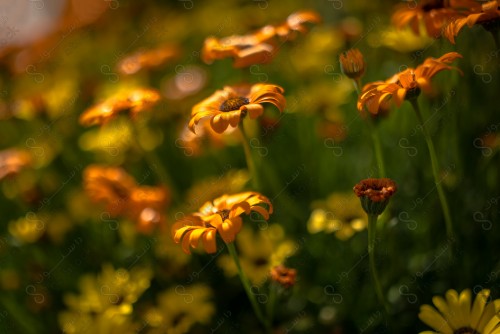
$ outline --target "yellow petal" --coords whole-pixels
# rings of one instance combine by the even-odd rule
[[[421,320],[421,321],[425,323],[437,331],[444,334],[453,334],[453,331],[448,324],[441,314],[437,312],[434,308],[428,305],[424,305],[420,307],[420,312],[418,316]]]
[[[470,318],[470,323],[473,328],[478,328],[479,323],[481,316],[483,312],[489,296],[491,290],[483,289],[477,295],[474,301]]]
[[[438,296],[434,296],[432,300],[437,309],[438,309],[447,321],[448,322],[450,327],[455,329],[459,327],[456,326],[456,320],[454,319],[456,315],[457,314],[452,314],[452,313],[449,306],[445,300],[442,297]]]
[[[488,303],[484,310],[478,325],[477,328],[479,332],[484,333],[488,333],[483,330],[485,327],[495,315],[495,307],[494,303]]]

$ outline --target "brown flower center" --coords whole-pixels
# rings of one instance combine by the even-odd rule
[[[238,110],[241,106],[249,104],[249,99],[247,98],[241,97],[237,97],[235,98],[231,98],[225,101],[220,105],[219,110],[223,112],[227,112],[231,111]]]
[[[258,267],[267,265],[269,263],[268,259],[261,257],[259,257],[253,260],[254,265]]]
[[[221,216],[222,220],[223,221],[224,221],[229,218],[230,210],[223,210],[216,212]]]
[[[453,334],[480,334],[479,332],[474,329],[470,327],[461,327],[453,332]]]

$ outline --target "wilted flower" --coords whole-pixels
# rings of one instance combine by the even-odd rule
[[[212,253],[216,252],[216,237],[217,233],[221,236],[225,243],[229,243],[233,242],[236,236],[241,229],[242,225],[242,214],[248,215],[255,211],[267,221],[274,208],[268,198],[256,192],[245,192],[232,195],[224,195],[210,202],[205,203],[197,212],[177,221],[172,228],[172,234],[175,242],[179,244],[182,240],[182,248],[186,253],[190,253],[189,247],[197,247],[201,238],[204,248],[207,253]],[[263,203],[267,207],[261,206]]]
[[[195,133],[195,127],[202,119],[210,119],[210,125],[215,132],[220,133],[224,132],[229,126],[233,127],[237,127],[241,120],[248,114],[251,119],[259,117],[264,111],[263,103],[270,103],[276,106],[281,113],[285,109],[286,101],[283,95],[284,91],[280,86],[269,84],[256,84],[252,85],[228,86],[216,92],[208,98],[193,107],[189,127]]]
[[[456,59],[463,57],[454,51],[446,54],[437,59],[431,58],[427,58],[422,65],[419,65],[416,69],[408,68],[403,71],[396,74],[388,80],[370,83],[364,86],[357,103],[357,107],[359,111],[363,111],[364,106],[371,114],[378,114],[381,106],[392,97],[396,105],[399,107],[405,99],[410,99],[415,98],[419,95],[421,90],[428,93],[431,91],[430,79],[443,70],[448,70],[455,69],[461,73],[460,69],[447,65]]]
[[[160,95],[158,91],[146,88],[141,88],[119,93],[114,95],[102,102],[86,110],[80,116],[79,120],[80,124],[84,126],[101,125],[105,124],[118,115],[118,114],[128,112],[131,118],[134,119],[142,112],[149,109],[157,103],[160,99]]]
[[[356,184],[353,189],[355,194],[359,197],[363,208],[368,215],[374,214],[379,215],[384,211],[390,199],[397,189],[395,182],[387,178],[381,178],[377,179],[373,178],[365,179]]]
[[[467,289],[458,294],[456,290],[451,289],[446,292],[446,300],[440,296],[435,296],[432,300],[436,308],[426,304],[421,306],[419,316],[422,321],[434,329],[435,331],[429,331],[421,332],[421,334],[430,333],[450,333],[491,334],[497,333],[500,326],[500,319],[497,314],[500,310],[500,298],[489,302],[490,290],[486,289],[482,289],[477,295],[473,303],[472,302],[471,290]]]
[[[202,58],[205,63],[210,64],[217,59],[222,59],[232,57],[234,60],[233,66],[236,68],[248,67],[254,64],[262,64],[269,63],[273,58],[278,49],[276,38],[284,40],[290,40],[295,39],[297,32],[306,33],[308,29],[305,23],[316,23],[320,22],[320,18],[318,14],[312,11],[300,11],[290,15],[285,23],[276,26],[268,25],[252,33],[245,35],[234,35],[220,39],[213,37],[209,37],[205,40],[202,52]]]

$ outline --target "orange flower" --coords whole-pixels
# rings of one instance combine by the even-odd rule
[[[462,73],[458,68],[446,65],[463,56],[455,52],[450,52],[437,59],[431,58],[427,58],[422,65],[418,66],[416,69],[408,68],[385,81],[378,81],[365,85],[359,98],[357,104],[357,108],[362,113],[364,105],[370,113],[376,115],[391,97],[393,97],[395,104],[399,107],[405,99],[410,99],[418,96],[421,90],[427,93],[431,92],[430,79],[442,70],[449,70],[454,69]]]
[[[150,108],[158,102],[161,96],[157,90],[141,88],[122,93],[119,93],[88,109],[81,115],[79,121],[83,126],[102,125],[108,122],[118,114],[124,112],[129,112],[131,117],[134,118],[140,113]]]
[[[396,183],[392,180],[387,178],[381,178],[377,179],[373,178],[365,179],[356,184],[353,189],[356,195],[360,198],[362,207],[368,215],[380,215],[385,209],[390,199],[397,189]]]
[[[369,197],[370,200],[374,202],[379,202],[387,200],[396,192],[397,188],[395,182],[390,179],[386,178],[374,179],[376,178],[368,178],[370,179],[365,179],[358,183],[353,189],[355,193],[358,197]]]
[[[278,283],[285,288],[289,288],[294,285],[295,285],[296,277],[296,271],[297,270],[288,268],[282,265],[274,266],[271,270],[271,279],[274,281]]]
[[[245,192],[232,195],[224,195],[216,199],[212,202],[207,202],[200,208],[199,212],[190,215],[176,222],[172,228],[172,234],[175,242],[178,243],[182,242],[182,248],[185,253],[190,254],[189,247],[197,247],[201,238],[204,248],[207,253],[212,253],[216,252],[216,235],[219,234],[226,243],[233,242],[242,227],[242,214],[248,215],[255,211],[261,215],[267,221],[273,210],[272,204],[267,197],[255,192]],[[262,204],[265,204],[268,208],[261,206]]]
[[[124,214],[128,207],[128,200],[133,189],[137,186],[135,180],[121,168],[115,167],[104,167],[95,165],[91,165],[84,170],[83,175],[84,188],[92,202],[101,202],[106,205],[106,209],[112,217]]]
[[[204,43],[201,56],[203,61],[207,64],[211,64],[215,59],[222,59],[230,57],[234,59],[233,68],[242,68],[250,66],[254,64],[264,64],[268,63],[273,59],[275,48],[275,43],[270,39],[275,36],[272,29],[271,33],[268,37],[266,30],[258,34],[239,36],[231,36],[220,39],[213,37],[208,37]]]
[[[248,114],[251,119],[255,119],[263,113],[264,109],[261,103],[270,103],[276,106],[281,113],[287,104],[283,95],[284,91],[280,86],[269,84],[254,84],[256,85],[227,86],[217,91],[208,98],[193,107],[189,127],[195,133],[195,126],[203,119],[210,119],[210,125],[213,130],[218,133],[224,132],[229,126],[233,127],[237,127],[241,119]]]
[[[482,24],[487,30],[490,25],[498,26],[500,18],[500,0],[496,0],[481,4],[475,3],[469,7],[466,17],[457,18],[449,23],[444,30],[444,35],[451,43],[455,44],[455,37],[466,24],[470,27],[476,24]]]
[[[86,168],[83,174],[84,184],[84,188],[92,202],[100,202],[105,204],[107,212],[112,217],[123,216],[136,222],[136,226],[138,231],[145,234],[150,234],[155,227],[160,226],[164,223],[164,218],[162,212],[168,204],[169,200],[169,192],[164,188],[160,187],[142,186],[138,186],[135,180],[121,168],[115,167],[105,167],[93,165]]]
[[[230,57],[234,58],[233,67],[238,68],[248,67],[254,64],[265,64],[270,62],[278,50],[276,37],[285,40],[291,40],[295,38],[298,32],[303,33],[307,32],[306,23],[316,23],[320,22],[320,18],[318,14],[312,11],[300,11],[290,15],[285,23],[276,26],[268,25],[252,33],[245,35],[234,35],[220,39],[213,37],[208,37],[205,41],[202,50],[202,59],[205,63],[210,64],[217,59],[222,59]]]
[[[0,180],[16,175],[23,169],[32,165],[32,157],[27,151],[16,149],[7,149],[0,152]]]
[[[167,45],[154,49],[150,50],[138,51],[132,54],[127,56],[119,62],[117,66],[118,70],[121,74],[128,75],[133,74],[143,69],[148,69],[157,67],[169,61],[176,59],[179,55],[179,49],[173,46]]]
[[[443,28],[451,20],[464,15],[458,11],[460,8],[476,3],[472,0],[452,0],[448,6],[444,0],[423,0],[415,6],[411,6],[408,4],[399,6],[392,17],[393,24],[398,28],[402,28],[405,26],[409,25],[415,34],[420,35],[420,24],[423,20],[427,34],[432,37],[436,38],[440,36]]]
[[[362,54],[358,49],[354,48],[340,54],[339,59],[341,67],[342,72],[348,77],[355,80],[359,80],[364,74],[366,65]]]
[[[308,32],[308,28],[305,24],[307,23],[312,24],[317,24],[321,22],[321,18],[317,12],[311,11],[298,11],[288,16],[286,22],[282,24],[275,27],[276,35],[283,39],[288,40],[292,40],[296,38],[298,32],[304,34]]]

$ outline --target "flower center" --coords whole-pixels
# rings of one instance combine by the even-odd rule
[[[222,220],[223,221],[224,221],[229,218],[230,210],[223,210],[216,212],[221,216]]]
[[[223,112],[227,112],[231,111],[238,110],[241,106],[249,104],[249,99],[247,98],[241,97],[237,97],[235,98],[231,98],[225,101],[220,105],[219,110]]]
[[[479,332],[474,329],[473,329],[470,327],[461,327],[453,332],[453,334],[480,334]]]
[[[418,85],[416,80],[414,71],[412,70],[408,70],[404,72],[403,72],[399,75],[399,79],[397,83],[400,87],[401,87],[407,90],[405,98],[407,100],[415,99],[414,98],[418,97],[420,93],[420,89]]]

